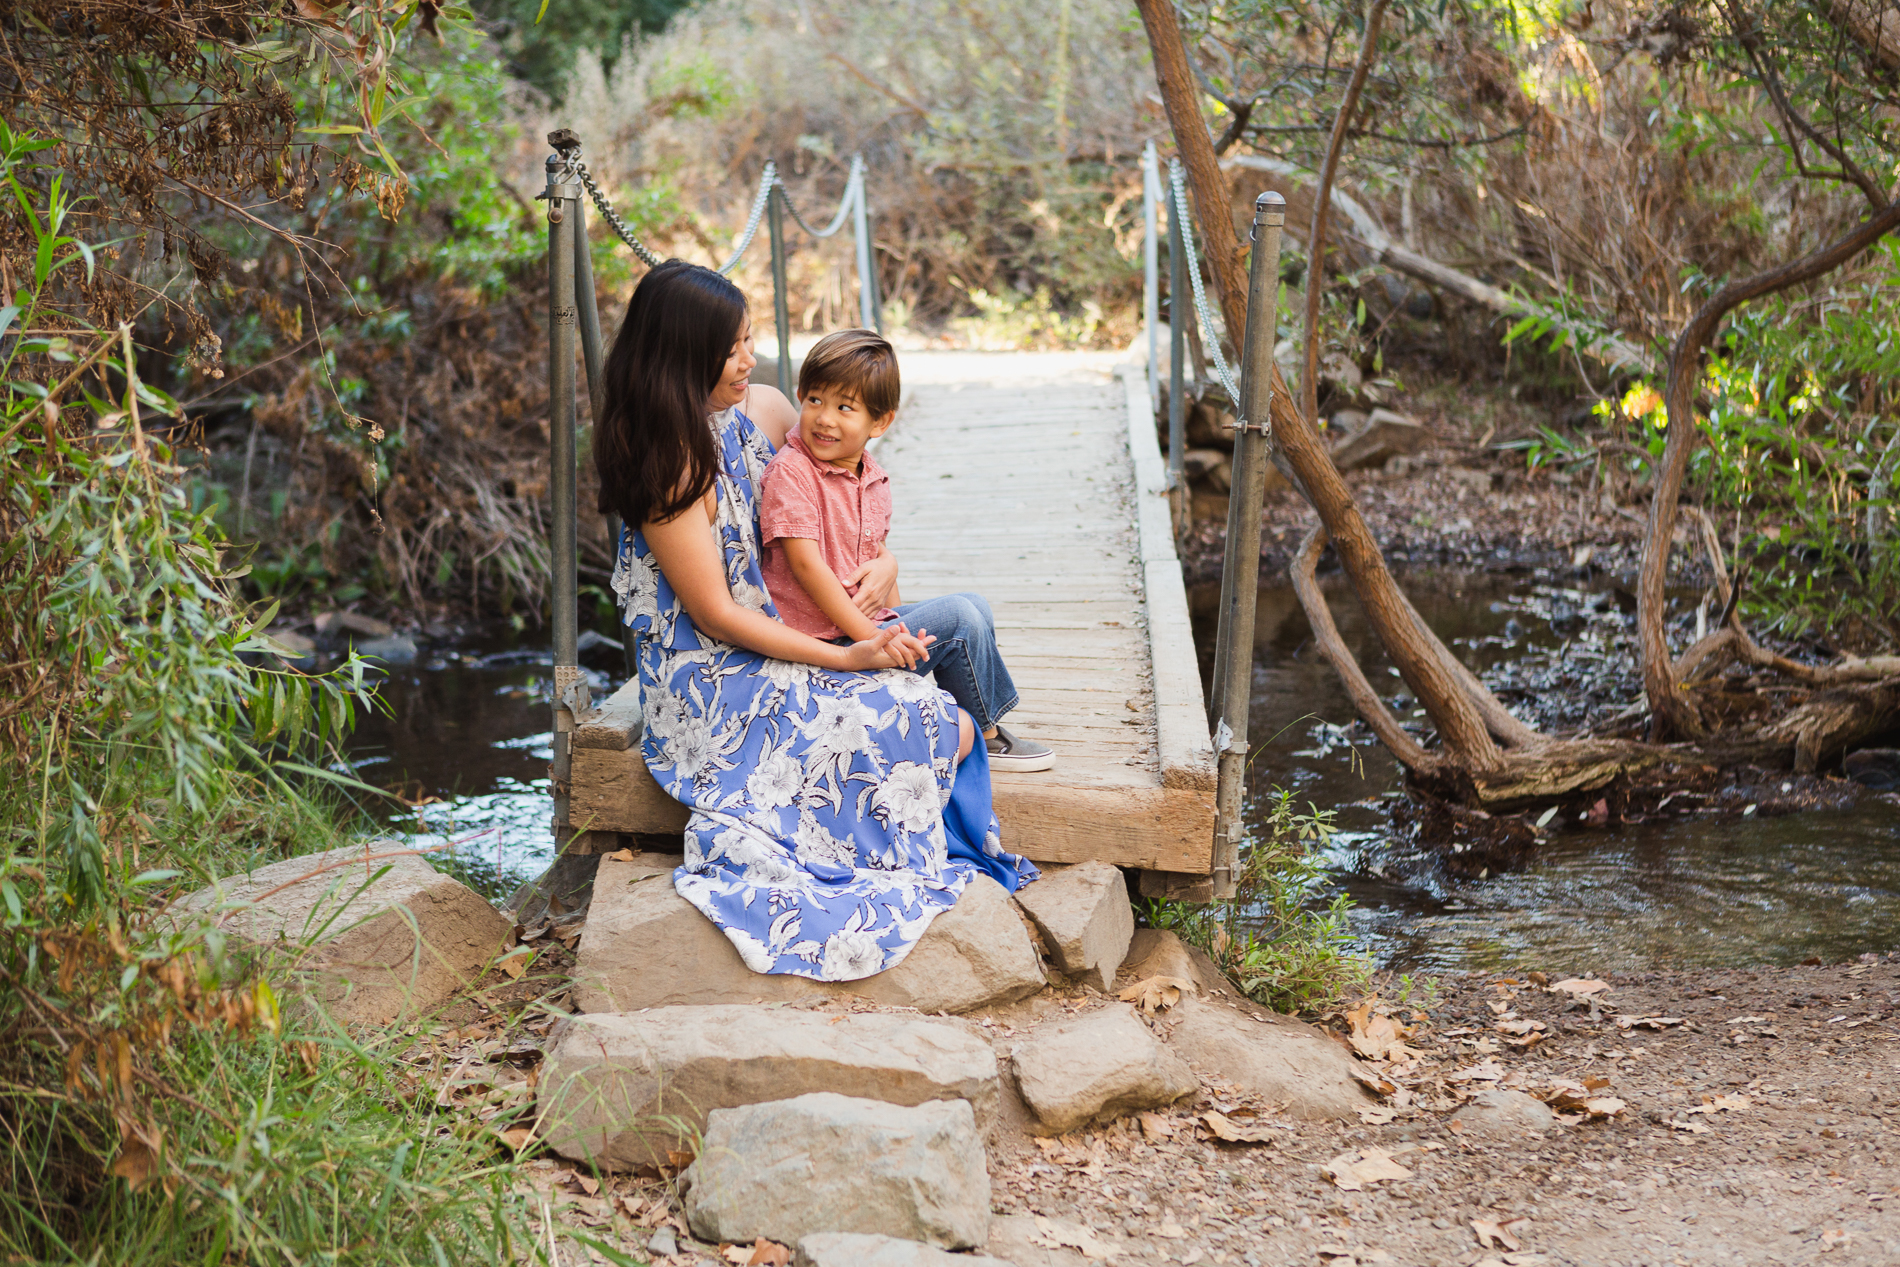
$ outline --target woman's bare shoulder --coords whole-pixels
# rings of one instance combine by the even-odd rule
[[[753,384],[748,389],[747,396],[740,408],[771,441],[775,449],[782,447],[786,437],[798,420],[798,412],[789,399],[775,387],[763,384]]]

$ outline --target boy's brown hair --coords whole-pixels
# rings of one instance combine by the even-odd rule
[[[901,385],[895,349],[887,340],[869,329],[848,329],[827,335],[811,348],[802,362],[798,382],[798,397],[801,402],[809,392],[827,386],[852,392],[873,417],[884,417],[896,411],[901,400]]]

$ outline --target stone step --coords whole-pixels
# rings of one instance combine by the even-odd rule
[[[1018,1000],[1040,989],[1046,981],[1030,935],[1002,887],[985,876],[973,879],[952,909],[936,917],[902,964],[858,981],[827,983],[791,975],[752,973],[725,934],[675,892],[670,871],[656,864],[651,854],[629,861],[606,856],[596,874],[587,925],[580,942],[575,973],[577,1006],[584,1012],[623,1012],[662,1006],[791,1001],[852,994],[890,1005],[914,1007],[924,1012],[961,1013]]]
[[[1013,1052],[1010,1063],[1020,1093],[1043,1131],[1054,1136],[1106,1121],[1130,1112],[1163,1107],[1197,1091],[1201,1083],[1185,1061],[1155,1036],[1128,1005],[1117,1003],[1038,1026]]]
[[[611,1170],[662,1162],[718,1110],[824,1091],[905,1106],[936,1100],[967,1100],[980,1129],[988,1130],[1001,1096],[997,1063],[990,1044],[958,1024],[893,1013],[831,1013],[770,1006],[663,1006],[635,1014],[586,1014],[564,1028],[545,1061],[537,1091],[538,1135],[563,1156]]]
[[[991,1191],[982,1141],[971,1106],[965,1101],[934,1101],[909,1107],[826,1092],[711,1112],[699,1158],[681,1176],[685,1214],[695,1236],[716,1243],[747,1243],[762,1238],[793,1245],[818,1232],[849,1232],[887,1236],[949,1249],[981,1246],[989,1231]]]
[[[1019,890],[1016,901],[1038,929],[1056,966],[1066,975],[1105,994],[1115,978],[1136,929],[1124,875],[1118,867],[1097,860],[1045,871],[1043,878]]]

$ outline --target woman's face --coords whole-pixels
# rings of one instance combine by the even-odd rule
[[[730,351],[720,378],[710,397],[710,404],[714,412],[725,409],[744,401],[749,385],[749,376],[756,364],[751,324],[749,314],[744,319],[740,332]]]

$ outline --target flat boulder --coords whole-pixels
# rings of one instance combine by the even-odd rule
[[[1244,1001],[1206,994],[1186,996],[1162,1015],[1170,1046],[1207,1079],[1230,1083],[1264,1098],[1284,1103],[1288,1114],[1311,1120],[1350,1119],[1371,1100],[1354,1076],[1355,1059],[1344,1047],[1310,1025]]]
[[[475,891],[431,867],[423,858],[388,842],[372,842],[280,861],[245,874],[229,876],[178,901],[174,913],[223,915],[225,930],[259,946],[309,946],[297,969],[301,990],[345,1024],[386,1024],[432,1012],[476,979],[507,941],[513,924]]]
[[[1163,1107],[1197,1091],[1200,1083],[1186,1061],[1159,1040],[1127,1005],[1118,1003],[1041,1025],[1016,1047],[1010,1062],[1022,1098],[1035,1116],[1040,1129],[1050,1134],[1060,1134],[1135,1111]]]
[[[1102,992],[1110,990],[1136,929],[1124,875],[1118,867],[1100,861],[1090,861],[1053,871],[1018,891],[1016,900],[1041,935],[1056,966],[1066,975]]]
[[[1382,466],[1393,457],[1413,453],[1429,444],[1430,434],[1427,428],[1415,420],[1390,410],[1373,409],[1364,422],[1340,438],[1332,449],[1332,460],[1340,472]]]
[[[542,1067],[537,1092],[538,1136],[563,1156],[612,1170],[662,1162],[718,1110],[824,1091],[907,1106],[935,1100],[969,1101],[981,1130],[995,1117],[1001,1091],[995,1056],[988,1042],[955,1024],[895,1013],[830,1014],[791,1008],[715,1005],[662,1007],[635,1014],[586,1014],[564,1028]]]
[[[795,1245],[816,1232],[844,1232],[885,1236],[950,1249],[975,1247],[986,1240],[990,1221],[990,1184],[982,1141],[971,1105],[965,1100],[936,1100],[909,1107],[825,1092],[710,1112],[699,1158],[681,1175],[685,1216],[696,1237],[716,1243],[746,1243],[762,1238]]]
[[[955,1254],[920,1243],[887,1236],[850,1233],[818,1233],[804,1237],[797,1246],[794,1267],[1014,1267],[1010,1263],[984,1255]]]
[[[848,994],[928,1012],[960,1013],[1014,1001],[1040,989],[1046,983],[1036,951],[1004,888],[985,876],[972,880],[954,907],[936,917],[902,964],[858,981],[825,983],[798,976],[753,973],[720,929],[676,893],[670,871],[640,862],[608,857],[601,860],[575,969],[577,1006],[584,1012],[623,1012],[652,1007],[790,1001]]]

